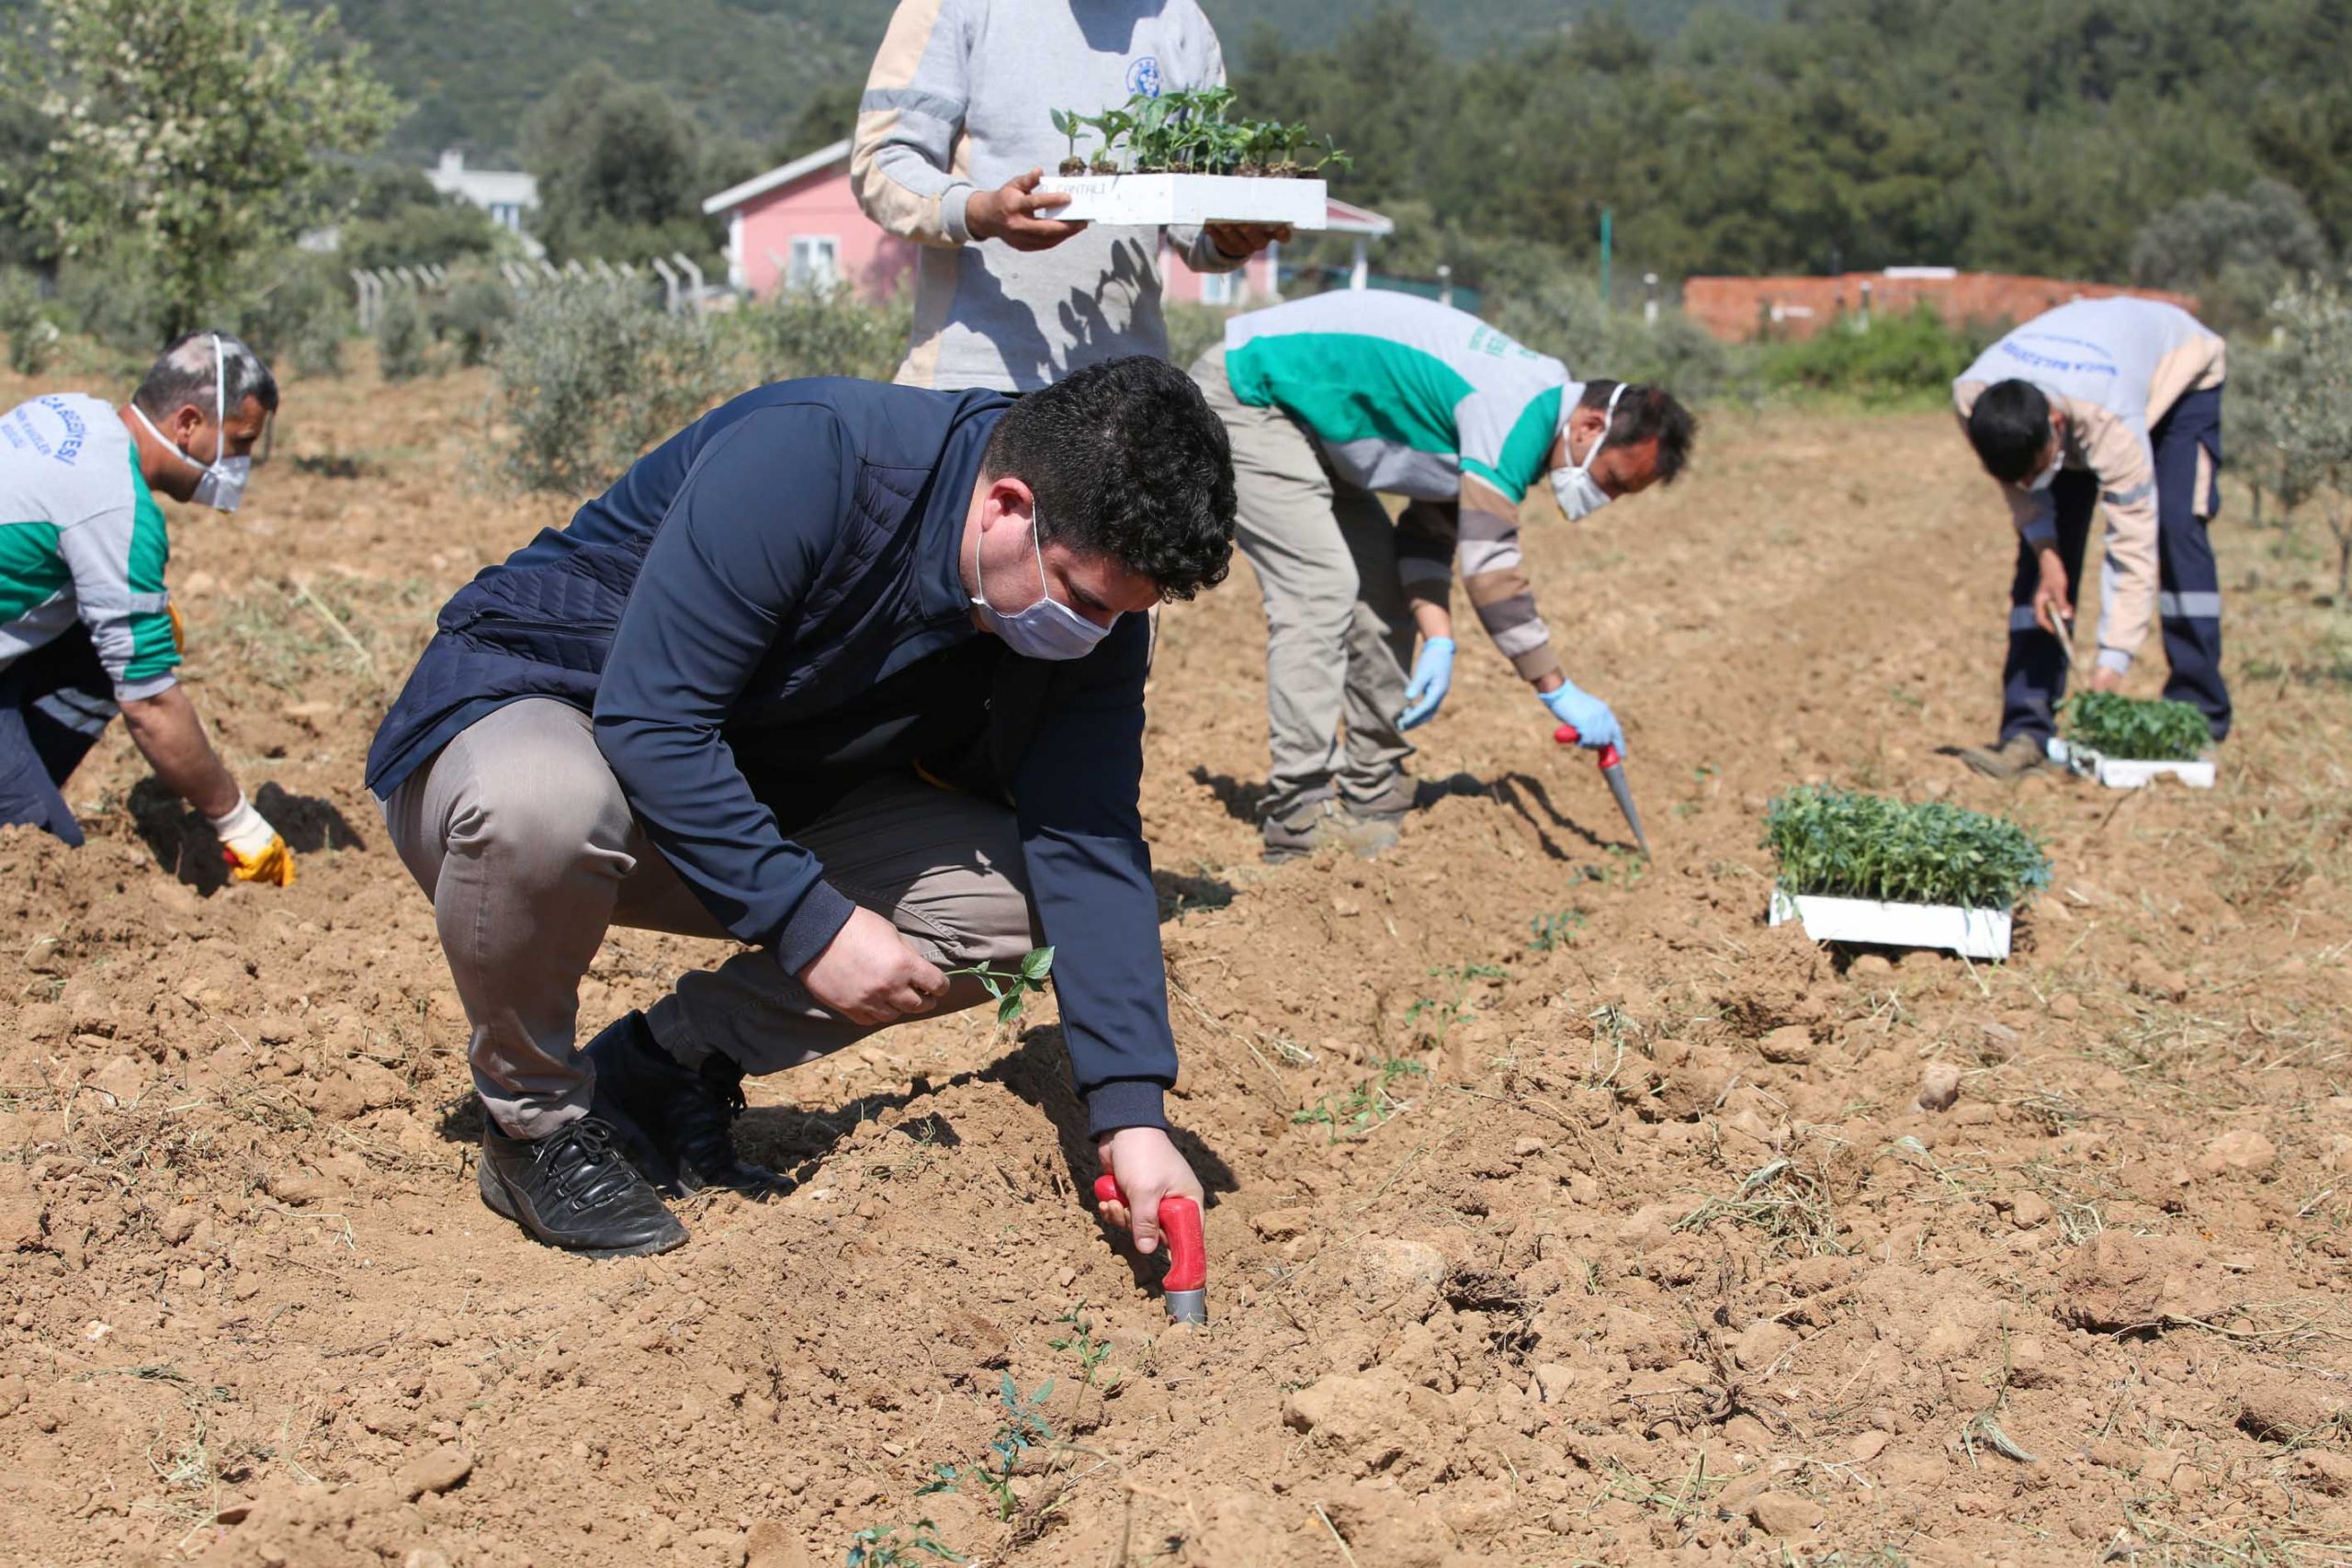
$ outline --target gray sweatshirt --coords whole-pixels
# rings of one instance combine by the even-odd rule
[[[860,206],[881,228],[921,243],[910,351],[896,378],[904,384],[944,389],[1036,390],[1087,365],[1134,353],[1167,356],[1156,229],[1091,225],[1051,250],[1023,254],[998,241],[974,242],[965,221],[968,198],[1035,167],[1053,175],[1069,147],[1049,118],[1057,107],[1089,115],[1124,104],[1134,92],[1221,85],[1226,78],[1215,30],[1194,0],[900,0],[861,98],[851,166]],[[1197,229],[1170,230],[1170,241],[1195,271],[1224,271],[1238,266]]]

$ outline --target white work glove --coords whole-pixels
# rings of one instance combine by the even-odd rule
[[[230,867],[232,881],[260,883],[281,887],[291,885],[296,875],[294,856],[277,831],[241,793],[236,804],[226,815],[208,818],[222,846],[224,863]]]

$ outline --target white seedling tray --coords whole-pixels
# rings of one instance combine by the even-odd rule
[[[1808,937],[1817,942],[1849,942],[1887,946],[1947,950],[1973,958],[2005,960],[2009,955],[2013,925],[2011,911],[1894,903],[1817,896],[1792,895],[1774,889],[1768,920],[1772,926],[1801,920]]]
[[[2052,737],[2045,745],[2051,760],[2076,773],[2111,788],[2140,788],[2164,778],[2173,778],[2187,787],[2207,789],[2215,787],[2216,764],[2211,758],[2191,761],[2139,760],[2109,758],[2087,748],[2074,747],[2063,739]]]
[[[1321,230],[1328,226],[1328,186],[1322,179],[1295,177],[1146,174],[1112,175],[1053,176],[1040,181],[1039,192],[1068,192],[1073,198],[1068,205],[1039,214],[1052,219],[1124,226],[1158,226],[1220,221],[1289,224],[1300,230]]]

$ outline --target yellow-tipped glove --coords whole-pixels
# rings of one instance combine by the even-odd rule
[[[296,877],[295,858],[280,835],[242,794],[233,810],[219,818],[209,818],[223,848],[223,858],[232,880],[283,887],[291,885]]]

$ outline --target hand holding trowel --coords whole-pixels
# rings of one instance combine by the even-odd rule
[[[1643,854],[1646,857],[1650,852],[1641,821],[1625,776],[1622,753],[1613,743],[1600,748],[1597,755],[1600,769]],[[1581,733],[1575,726],[1563,723],[1555,732],[1555,741],[1564,745],[1576,745],[1581,741]]]

